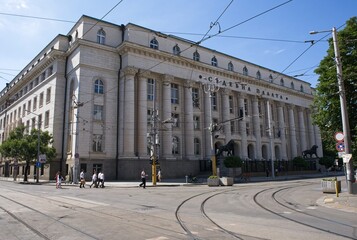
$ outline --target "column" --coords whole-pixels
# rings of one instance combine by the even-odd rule
[[[308,134],[309,146],[317,145],[315,140],[314,131],[313,120],[312,122],[311,112],[309,109],[307,112],[307,122]]]
[[[238,108],[240,112],[242,112],[243,119],[239,121],[239,130],[241,137],[241,157],[244,161],[247,157],[248,158],[247,142],[246,123],[244,105],[244,99],[245,95],[240,94],[238,100]]]
[[[229,92],[227,89],[223,89],[220,91],[222,94],[222,108],[221,106],[222,112],[222,121],[224,122],[223,127],[224,132],[225,136],[225,144],[227,144],[231,139],[231,124],[229,120],[230,120],[230,116],[229,97]]]
[[[124,155],[128,157],[134,157],[134,145],[135,113],[136,110],[135,105],[135,89],[134,85],[135,81],[135,75],[138,71],[136,69],[128,67],[128,68],[124,69],[124,90],[125,88],[124,97],[124,121],[123,125],[124,131],[124,151]]]
[[[190,159],[194,156],[194,138],[193,117],[193,110],[192,93],[192,89],[191,82],[187,81],[184,87],[184,129],[185,131],[184,140],[186,152],[186,157]]]
[[[289,106],[289,127],[290,139],[291,157],[292,159],[297,156],[297,148],[296,131],[295,123],[294,112],[294,108],[293,106]]]
[[[253,123],[254,135],[256,139],[256,159],[262,159],[262,151],[261,136],[261,132],[259,110],[259,100],[257,96],[254,96],[252,101],[253,113]]]
[[[289,159],[288,158],[287,155],[287,151],[286,146],[287,148],[286,136],[285,129],[284,112],[283,103],[279,103],[278,106],[278,114],[279,128],[281,143],[281,158],[285,160]]]
[[[212,120],[211,114],[212,110],[210,95],[209,91],[208,93],[204,93],[204,128],[203,128],[205,139],[205,157],[208,159],[212,158],[211,157],[211,133],[209,130],[210,124]]]
[[[299,126],[300,140],[301,152],[305,150],[309,149],[313,146],[307,146],[306,130],[305,123],[304,113],[303,108],[299,108],[298,110],[299,122]]]
[[[164,120],[168,119],[172,117],[171,104],[171,83],[173,80],[173,76],[166,75],[165,74],[163,78],[162,91],[162,97],[161,101],[162,105],[161,107],[162,111],[161,114],[162,118],[160,119]],[[165,131],[162,131],[162,142],[160,143],[162,147],[161,149],[162,155],[162,157],[166,158],[171,156],[172,154],[172,125],[170,124],[165,124]]]
[[[138,131],[137,132],[137,149],[138,155],[139,157],[148,156],[147,151],[147,137],[148,129],[147,118],[148,120],[147,111],[148,110],[147,103],[147,80],[150,76],[151,73],[149,71],[145,71],[145,72],[139,74],[138,92],[138,96],[137,127]]]

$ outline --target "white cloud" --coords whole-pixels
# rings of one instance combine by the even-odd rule
[[[277,55],[278,55],[286,51],[286,49],[282,49],[274,50],[268,49],[264,51],[264,54]]]
[[[4,5],[6,10],[23,9],[27,9],[28,7],[27,0],[6,0]]]

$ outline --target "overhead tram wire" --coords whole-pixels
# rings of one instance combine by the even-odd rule
[[[315,41],[312,41],[312,44],[306,49],[297,57],[282,71],[280,72],[283,73],[292,65],[302,56],[311,48],[317,43],[321,41],[330,35],[330,32],[328,33],[319,39]],[[346,25],[347,24],[344,24],[337,28],[338,29],[339,29]],[[276,78],[280,75],[278,74]]]
[[[288,1],[287,1],[274,7],[260,13],[243,21],[228,28],[216,34],[205,38],[198,43],[199,44],[207,40],[212,37],[214,37],[232,29],[245,23],[256,18],[265,14],[282,6],[294,0],[290,0]]]
[[[290,0],[278,5],[263,12],[256,15],[245,20],[244,21],[234,25],[233,26],[226,29],[208,37],[203,38],[199,41],[193,44],[185,49],[181,51],[181,53],[184,52],[193,47],[199,45],[203,42],[207,40],[217,36],[223,33],[247,22],[262,15],[278,8],[294,0]],[[163,63],[167,61],[168,60],[164,60],[160,62],[149,68],[143,71],[149,71],[154,68]],[[225,8],[224,13],[226,10]],[[219,19],[221,17],[220,15]],[[228,5],[229,6],[231,3]]]

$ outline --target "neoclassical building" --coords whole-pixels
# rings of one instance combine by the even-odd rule
[[[314,92],[309,83],[199,45],[191,41],[132,24],[118,25],[83,15],[66,35],[58,35],[0,92],[0,142],[6,141],[10,131],[21,124],[30,130],[40,123],[41,131],[48,131],[53,134],[58,157],[49,163],[41,164],[41,179],[50,179],[59,170],[68,176],[79,175],[79,169],[83,169],[90,175],[93,169],[104,171],[107,179],[138,179],[141,169],[151,172],[149,161],[153,144],[165,177],[182,177],[188,174],[198,174],[209,169],[212,150],[233,140],[234,144],[234,154],[246,161],[289,161],[314,145],[318,145],[318,155],[322,156],[321,136],[318,127],[313,125],[310,106]],[[11,159],[2,158],[0,164],[0,176],[11,176],[16,168],[20,176],[24,174],[23,163],[16,163]],[[214,146],[211,145],[211,134],[209,127],[215,125]],[[29,173],[30,178],[36,172],[33,165]]]

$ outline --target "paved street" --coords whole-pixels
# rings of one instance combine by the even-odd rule
[[[106,188],[82,188],[72,185],[64,185],[62,189],[56,189],[54,184],[21,184],[4,181],[0,181],[0,239],[143,239],[154,240],[177,239],[322,239],[357,239],[357,224],[354,209],[337,209],[324,206],[323,200],[334,196],[321,193],[320,179],[302,179],[300,180],[242,183],[229,187],[209,187],[205,185],[192,185],[169,183],[157,186],[144,189],[137,187],[138,182],[124,183],[109,183]]]

